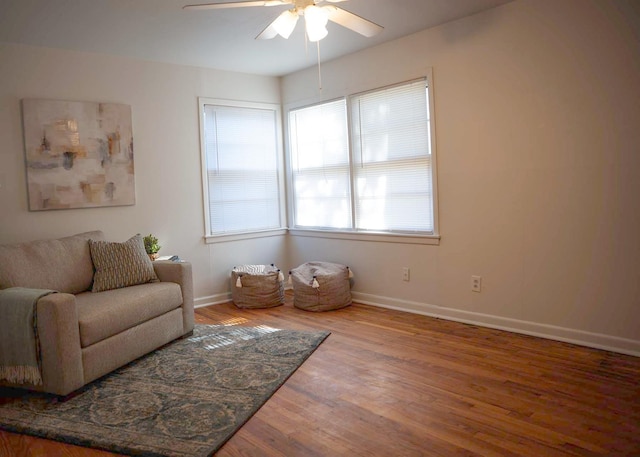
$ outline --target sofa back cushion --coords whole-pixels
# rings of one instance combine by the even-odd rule
[[[11,287],[23,287],[47,289],[52,289],[60,292],[76,294],[91,289],[94,271],[89,248],[89,239],[98,240],[104,240],[104,235],[102,231],[92,231],[58,239],[41,240],[15,244],[0,245],[0,289]]]

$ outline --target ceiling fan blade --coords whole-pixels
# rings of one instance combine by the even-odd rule
[[[192,4],[183,6],[183,9],[197,10],[231,8],[247,7],[266,6],[275,6],[291,4],[293,0],[260,0],[258,1],[225,2],[220,3]]]
[[[333,5],[328,5],[323,7],[323,8],[327,10],[329,14],[329,20],[367,37],[371,37],[379,33],[383,30],[383,27],[379,25],[350,12]]]
[[[283,38],[288,39],[296,25],[299,18],[298,14],[293,10],[287,10],[282,13],[263,30],[255,39],[271,39],[280,34]]]
[[[278,33],[274,26],[273,27],[273,22],[267,26],[255,39],[266,40],[275,38],[278,34]]]

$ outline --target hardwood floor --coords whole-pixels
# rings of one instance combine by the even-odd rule
[[[542,339],[362,305],[325,313],[310,313],[293,308],[289,294],[285,306],[270,309],[238,310],[232,303],[197,309],[196,322],[298,329],[326,329],[333,333],[276,393],[217,453],[218,457],[249,456],[640,456],[640,358],[601,351]],[[0,456],[78,456],[105,457],[113,454],[0,431]]]

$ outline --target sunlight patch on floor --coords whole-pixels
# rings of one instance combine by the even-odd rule
[[[189,338],[192,341],[201,342],[206,350],[212,350],[227,346],[244,341],[248,341],[259,337],[266,334],[282,331],[279,329],[264,325],[260,325],[255,327],[248,327],[236,326],[241,323],[248,322],[246,319],[240,318],[236,319],[234,318],[217,325],[220,327],[234,327],[234,328],[204,336],[199,336],[195,335]],[[234,323],[227,323],[234,320]]]

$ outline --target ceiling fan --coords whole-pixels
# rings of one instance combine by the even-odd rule
[[[326,27],[327,22],[331,21],[356,32],[366,37],[371,37],[382,31],[383,27],[359,16],[334,5],[318,6],[323,3],[338,3],[348,0],[263,0],[259,1],[243,1],[186,5],[182,8],[195,10],[265,6],[276,6],[291,5],[291,8],[283,12],[258,35],[255,39],[271,39],[279,35],[286,39],[291,35],[300,16],[304,16],[306,33],[309,41],[316,42],[324,38],[328,33]]]

